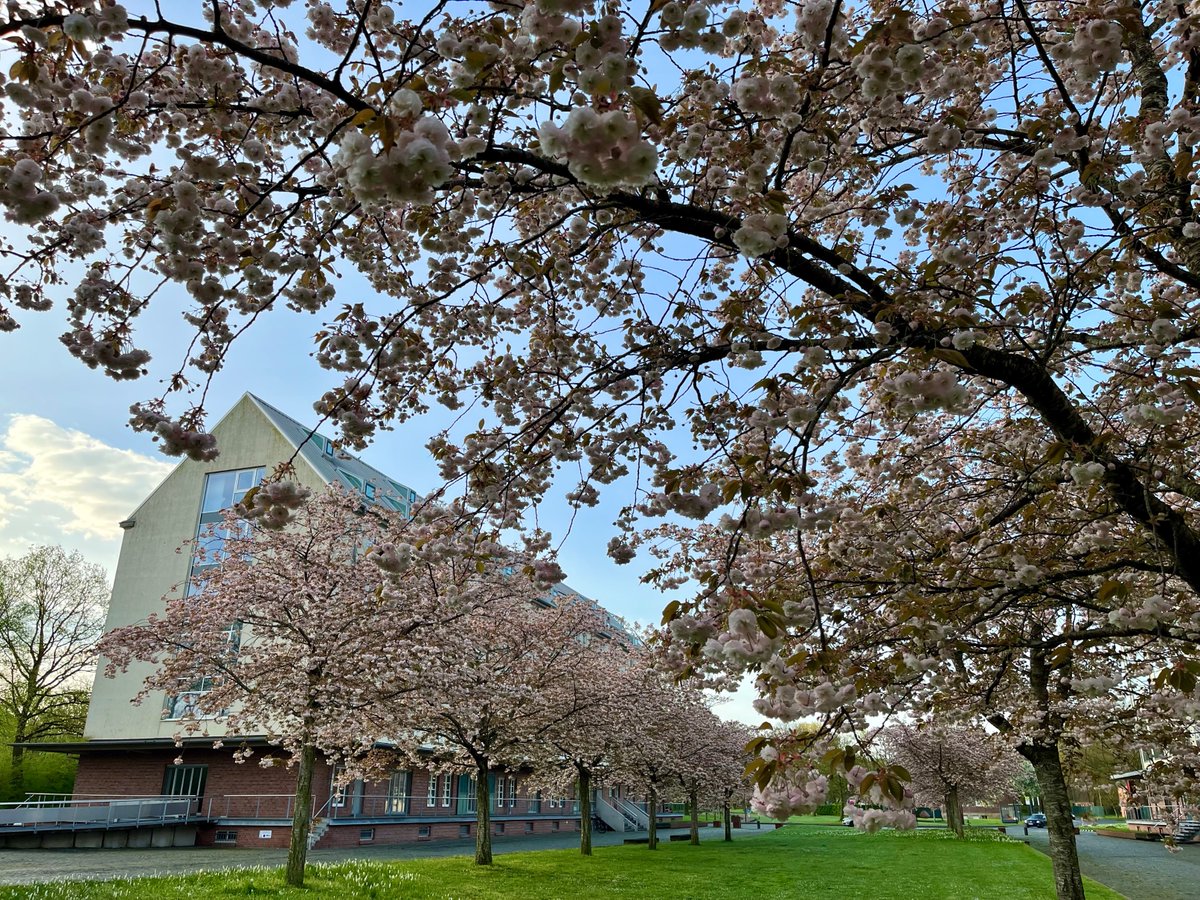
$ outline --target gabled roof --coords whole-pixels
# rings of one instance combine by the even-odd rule
[[[376,501],[406,513],[419,496],[415,491],[337,447],[335,442],[289,416],[253,394],[246,393],[249,398],[327,484],[337,483],[358,493],[365,493],[368,483],[376,488]]]

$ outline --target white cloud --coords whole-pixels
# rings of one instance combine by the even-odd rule
[[[41,416],[18,414],[9,417],[6,431],[0,435],[0,555],[20,554],[33,544],[61,544],[75,550],[113,571],[121,535],[119,525],[170,471],[172,464],[131,451],[118,449],[80,431],[63,428]]]

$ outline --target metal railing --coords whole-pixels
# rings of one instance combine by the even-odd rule
[[[0,804],[0,830],[35,830],[41,828],[104,828],[178,824],[201,818],[199,798],[189,795],[121,796],[46,794],[31,794],[23,802]]]

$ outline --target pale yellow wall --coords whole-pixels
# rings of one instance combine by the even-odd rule
[[[294,449],[249,397],[244,397],[213,430],[221,451],[219,458],[211,462],[184,461],[135,512],[135,526],[124,533],[105,630],[142,621],[152,612],[161,611],[166,595],[177,596],[189,570],[190,554],[176,551],[196,534],[205,477],[208,473],[264,466],[268,475],[276,464],[293,456]],[[112,678],[104,677],[104,660],[100,660],[85,728],[86,739],[116,739],[169,737],[181,729],[179,721],[162,721],[163,692],[153,692],[139,706],[130,703],[153,666],[141,663]],[[298,454],[295,459],[297,479],[308,486],[319,490],[325,482]],[[217,722],[209,722],[208,733],[221,734],[225,732]]]

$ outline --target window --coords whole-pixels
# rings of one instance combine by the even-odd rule
[[[553,820],[551,823],[551,830],[556,832],[560,830],[560,820]]]
[[[501,776],[496,779],[495,787],[496,801],[496,807],[498,810],[503,808],[505,803],[505,779]]]
[[[537,791],[529,800],[529,812],[541,814],[541,801],[542,800],[541,791]]]
[[[364,487],[364,495],[368,501],[376,501],[377,490],[375,485],[371,482],[367,482]]]
[[[429,781],[427,797],[427,808],[434,808],[437,804],[439,776],[435,773],[431,773]],[[447,785],[449,780],[449,776],[447,776]]]
[[[477,813],[477,800],[478,796],[477,787],[477,779],[473,776],[469,778],[467,788],[468,786],[467,813]]]
[[[364,828],[360,830],[359,843],[370,843],[374,841],[375,833],[375,828]]]
[[[497,822],[495,825],[495,833],[499,835],[504,833],[505,829],[505,823],[501,822]]]
[[[515,777],[508,777],[508,806],[511,808],[515,806],[516,800],[516,781]]]
[[[526,821],[524,824],[524,831],[526,834],[530,834],[534,832],[535,828],[534,822],[530,821]]]
[[[167,765],[164,774],[162,793],[165,796],[187,796],[198,797],[203,795],[208,767],[204,765]]]
[[[332,774],[330,808],[345,808],[349,794],[349,782],[338,784],[339,780],[344,774],[344,767],[340,766],[336,766]]]
[[[461,824],[459,827],[459,836],[464,838],[470,836],[470,830],[471,826],[468,824]]]
[[[452,786],[450,774],[447,773],[444,777],[442,792],[442,802],[441,804],[443,808],[449,808],[451,804],[451,794]]]
[[[389,779],[386,803],[386,815],[401,815],[407,811],[406,803],[407,799],[408,773],[404,771],[397,771],[392,773]]]
[[[421,825],[418,829],[418,839],[431,839],[431,825]]]
[[[214,843],[221,844],[236,844],[238,831],[234,830],[219,830],[215,832]]]
[[[324,439],[324,455],[332,458],[335,454],[335,446],[333,442],[327,439]]]

